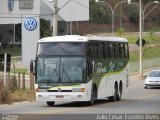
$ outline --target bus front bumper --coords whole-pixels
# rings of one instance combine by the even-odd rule
[[[83,92],[79,92],[75,93],[73,92],[71,93],[65,92],[61,93],[59,92],[55,93],[47,92],[36,92],[36,97],[37,101],[89,101],[91,97],[90,96],[92,95],[90,95],[85,92],[81,93]]]

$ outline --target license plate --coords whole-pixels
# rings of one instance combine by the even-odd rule
[[[56,96],[56,98],[63,99],[65,97],[61,95],[58,96]]]

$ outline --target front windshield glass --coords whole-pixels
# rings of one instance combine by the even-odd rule
[[[60,58],[37,58],[37,81],[35,82],[50,83],[69,83],[76,83],[85,82],[84,76],[85,66],[85,62],[84,58],[80,57],[68,58],[62,57],[58,57]]]
[[[154,71],[150,72],[148,76],[151,77],[160,77],[160,71]]]
[[[39,43],[38,46],[37,55],[85,55],[85,43],[77,42],[67,42],[69,43],[65,42],[67,43],[59,42],[50,42],[46,43]]]

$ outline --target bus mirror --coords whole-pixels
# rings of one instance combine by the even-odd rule
[[[34,76],[35,74],[35,60],[31,60],[30,65],[30,71]]]

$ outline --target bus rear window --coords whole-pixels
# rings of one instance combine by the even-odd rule
[[[38,46],[37,55],[85,55],[85,43],[76,42],[74,43],[70,43],[58,42],[60,43],[53,42],[50,42],[46,43],[39,43]]]

